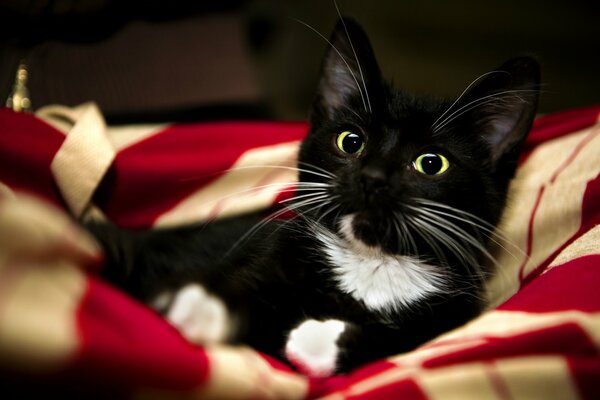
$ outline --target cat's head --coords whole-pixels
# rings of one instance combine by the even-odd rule
[[[339,20],[334,30],[324,59],[319,83],[311,114],[311,131],[303,143],[300,154],[301,181],[321,183],[312,195],[305,196],[303,210],[314,221],[345,237],[386,253],[422,257],[439,263],[460,261],[458,253],[469,250],[478,261],[482,252],[480,246],[491,227],[497,223],[505,203],[508,183],[514,174],[522,144],[530,130],[538,102],[539,66],[533,58],[525,57],[512,59],[475,80],[456,100],[448,101],[416,97],[395,89],[383,79],[372,49],[363,30],[352,19]]]

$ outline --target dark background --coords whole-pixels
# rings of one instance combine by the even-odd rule
[[[77,0],[0,0],[0,94],[3,100],[9,95],[18,60],[25,59],[29,67],[29,85],[34,109],[52,103],[74,105],[87,101],[96,101],[112,123],[183,119],[254,118],[305,119],[316,83],[325,41],[296,20],[301,20],[328,37],[337,17],[333,1],[222,0],[218,2],[158,1]],[[536,55],[542,63],[544,90],[540,111],[545,113],[568,108],[600,103],[600,1],[549,1],[510,0],[485,2],[472,0],[444,1],[338,0],[342,13],[358,20],[369,34],[384,75],[398,87],[412,92],[454,97],[475,78],[510,57],[522,54]]]

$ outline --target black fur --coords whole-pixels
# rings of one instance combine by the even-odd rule
[[[334,185],[327,192],[335,198],[336,208],[327,214],[328,206],[315,208],[308,205],[297,210],[302,216],[290,222],[272,221],[232,251],[227,250],[262,217],[253,215],[183,228],[126,233],[108,225],[91,225],[90,229],[104,245],[107,259],[104,274],[108,279],[140,299],[148,301],[161,292],[196,281],[224,300],[237,322],[238,329],[230,341],[245,344],[281,359],[288,333],[307,318],[322,320],[333,318],[345,321],[350,325],[338,342],[343,351],[338,364],[339,371],[346,371],[365,362],[411,349],[423,342],[470,319],[481,310],[479,294],[487,274],[481,249],[457,237],[456,231],[438,228],[460,242],[462,256],[441,241],[435,249],[425,234],[408,225],[403,228],[411,231],[414,246],[401,238],[393,222],[408,221],[423,204],[416,199],[425,199],[469,213],[444,218],[485,246],[489,232],[471,222],[483,220],[492,225],[497,224],[505,204],[508,184],[514,173],[521,145],[530,129],[538,100],[539,68],[536,60],[526,57],[509,60],[492,73],[481,77],[452,107],[446,116],[457,110],[457,117],[444,126],[434,124],[453,102],[415,97],[393,88],[383,80],[366,35],[354,21],[347,19],[338,23],[331,37],[310,119],[312,129],[300,149],[300,168],[315,171],[327,171],[335,175]],[[315,237],[315,223],[338,235],[339,217],[356,214],[352,228],[355,236],[367,245],[379,247],[387,254],[411,256],[427,261],[446,274],[449,289],[392,312],[376,312],[338,287],[334,272],[323,252],[323,244]],[[451,165],[443,175],[429,176],[418,172],[413,164],[417,156],[427,152],[444,154]],[[345,154],[335,144],[342,131],[356,132],[365,139],[365,147],[361,154]],[[328,182],[327,178],[303,170],[299,179],[304,182]],[[435,211],[451,212],[434,206]]]

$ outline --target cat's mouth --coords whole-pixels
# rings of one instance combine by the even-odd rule
[[[379,216],[373,215],[367,212],[359,212],[344,216],[340,220],[339,230],[342,235],[349,243],[362,247],[367,247],[373,249],[377,248],[387,253],[397,253],[399,250],[397,244],[397,240],[393,240],[390,236],[390,230],[385,219]]]

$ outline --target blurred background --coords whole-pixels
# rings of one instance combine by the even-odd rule
[[[328,37],[337,17],[334,1],[221,0],[217,2],[114,0],[0,0],[0,93],[6,100],[12,88],[18,63],[24,59],[28,69],[28,85],[34,109],[53,103],[76,105],[86,101],[97,101],[110,123],[237,118],[305,119],[315,88],[326,42],[298,19]],[[451,1],[337,0],[342,13],[358,20],[368,33],[385,78],[393,80],[395,86],[412,92],[448,97],[456,96],[476,77],[515,55],[536,55],[542,63],[544,90],[540,109],[542,113],[600,103],[600,2],[591,0],[548,1],[522,0],[487,1],[463,0]]]

